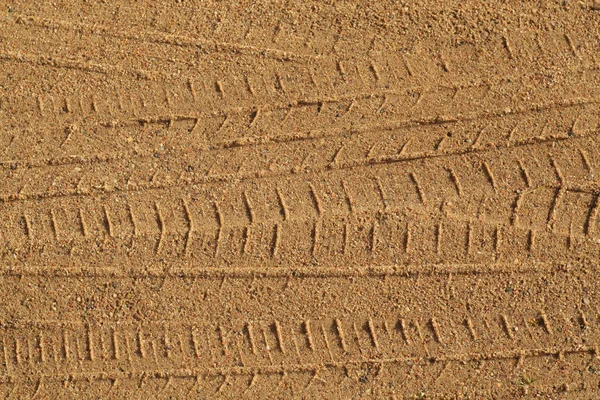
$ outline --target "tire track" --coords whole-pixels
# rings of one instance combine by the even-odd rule
[[[541,101],[532,103],[532,93],[527,94],[527,100],[519,98],[520,87],[510,84],[493,90],[486,82],[464,87],[427,89],[418,87],[405,91],[378,91],[332,97],[300,98],[292,102],[264,104],[198,113],[137,116],[133,119],[110,118],[103,121],[90,109],[99,110],[94,98],[85,99],[92,105],[85,106],[79,101],[82,113],[88,120],[47,128],[45,123],[33,126],[34,132],[52,132],[49,139],[45,139],[42,147],[38,146],[36,151],[47,164],[54,158],[62,159],[71,158],[86,146],[104,146],[117,144],[124,151],[134,145],[143,145],[155,151],[159,141],[169,148],[203,151],[207,149],[232,147],[273,142],[286,142],[305,139],[315,139],[346,135],[373,129],[400,129],[413,125],[432,125],[481,119],[497,118],[555,108],[582,106],[589,105],[589,109],[582,112],[583,121],[575,120],[572,128],[591,126],[596,115],[592,107],[595,97],[581,98],[574,90],[574,96],[554,103],[543,99],[544,92],[537,93]],[[26,135],[17,133],[4,147],[4,154],[19,153],[22,148],[31,148],[31,137],[39,134]],[[480,145],[480,140],[487,140],[482,126],[480,135],[472,139],[474,148]],[[67,108],[76,113],[72,104],[77,104],[77,99],[65,100],[61,109]],[[591,74],[583,83],[593,84],[595,78]],[[507,101],[506,90],[513,92],[513,100]],[[474,95],[479,100],[475,110],[472,105]],[[2,165],[10,165],[19,160],[6,160]],[[438,148],[447,143],[438,139]],[[527,124],[513,129],[528,129]],[[88,158],[100,158],[97,153]],[[120,97],[118,109],[123,108]],[[47,107],[38,105],[41,111]],[[39,99],[41,105],[46,101]],[[382,107],[386,110],[382,115]]]
[[[90,197],[85,207],[67,207],[63,194],[55,192],[45,200],[64,210],[58,214],[24,212],[21,206],[7,204],[8,219],[17,222],[6,233],[8,239],[58,242],[64,240],[111,237],[124,245],[126,240],[146,236],[163,238],[167,231],[176,237],[184,236],[187,249],[191,240],[201,240],[217,231],[217,242],[209,241],[211,247],[219,244],[223,230],[244,231],[242,237],[230,238],[231,243],[241,243],[243,253],[247,251],[251,231],[257,228],[259,249],[271,246],[268,231],[279,234],[282,226],[298,226],[312,242],[312,253],[318,250],[320,221],[344,220],[355,215],[369,216],[371,223],[367,237],[370,253],[376,252],[380,223],[372,219],[378,215],[402,215],[413,206],[438,209],[458,220],[469,221],[475,218],[490,225],[528,228],[532,231],[557,233],[572,241],[579,237],[594,237],[597,227],[596,186],[589,173],[590,157],[581,158],[582,142],[589,148],[595,139],[567,137],[565,143],[573,143],[560,148],[551,141],[512,150],[516,168],[493,172],[502,184],[491,185],[490,170],[484,168],[485,163],[495,166],[499,157],[507,157],[502,150],[489,150],[481,154],[455,156],[452,167],[437,160],[418,159],[415,166],[399,164],[392,171],[388,162],[378,166],[367,162],[369,176],[360,169],[350,176],[336,169],[323,171],[323,181],[311,179],[308,185],[302,173],[294,185],[299,191],[276,191],[256,196],[256,184],[265,179],[272,179],[289,188],[289,182],[282,184],[281,177],[261,178],[255,182],[248,180],[240,189],[221,189],[221,197],[238,200],[218,204],[218,186],[209,183],[203,190],[188,191],[198,183],[188,181],[185,188],[158,186],[154,172],[147,188],[130,181],[129,199],[124,205],[110,204],[99,210],[97,201],[114,190],[114,200],[126,194],[116,186],[107,187],[105,182],[98,186],[99,192],[78,183],[75,197]],[[161,217],[153,218],[161,198],[151,199],[167,189],[174,196],[184,200]],[[421,175],[439,177],[433,182],[427,182],[427,188],[437,188],[435,193],[424,194],[415,184]],[[481,200],[489,196],[496,197],[494,209],[481,209]],[[558,165],[566,167],[570,181],[556,180]],[[532,165],[524,156],[540,145],[535,161]],[[326,193],[336,193],[335,197],[325,203],[320,198]],[[193,199],[200,195],[204,200],[185,203],[191,194]],[[471,182],[459,182],[459,176],[471,176]],[[540,157],[549,160],[543,169],[539,164]],[[350,221],[344,224],[344,236],[348,235]],[[405,249],[408,254],[410,236],[407,232]],[[382,198],[380,203],[369,202],[374,196]],[[328,184],[332,179],[339,183],[336,189]],[[438,243],[442,230],[441,224],[437,229]],[[581,161],[578,168],[573,163],[578,157]],[[540,207],[544,202],[548,205],[545,212]],[[220,216],[212,212],[221,207]],[[490,191],[482,191],[487,182]],[[175,195],[172,190],[185,191]],[[461,192],[472,193],[465,198]],[[360,229],[369,224],[359,223]]]
[[[95,24],[76,23],[60,20],[55,20],[28,15],[15,15],[13,23],[39,28],[44,28],[51,31],[61,30],[75,32],[88,35],[134,42],[144,42],[185,48],[196,49],[205,54],[224,52],[237,55],[248,55],[259,58],[272,58],[279,61],[287,61],[304,63],[321,57],[319,55],[303,54],[272,48],[264,48],[227,42],[209,41],[181,35],[169,34],[158,31],[150,31],[132,32],[112,29],[108,27]]]
[[[175,33],[166,33],[159,31],[144,31],[138,32],[112,28],[101,25],[50,19],[31,15],[16,15],[11,22],[27,26],[48,29],[52,31],[60,30],[126,41],[145,42],[180,47],[189,47],[193,49],[198,49],[205,54],[215,52],[228,52],[238,55],[249,55],[262,58],[269,57],[282,61],[304,62],[324,57],[337,56],[334,45],[327,54],[309,53],[311,52],[296,53],[277,48],[259,47],[232,42],[220,42],[204,39],[195,38]],[[554,51],[554,58],[569,56],[580,63],[584,59],[593,60],[589,53],[594,45],[574,38],[585,35],[576,28],[563,32],[559,30],[552,32],[541,32],[536,35],[525,35],[521,31],[518,40],[513,40],[510,36],[518,36],[516,32],[505,33],[489,41],[494,42],[505,51],[500,51],[504,63],[508,60],[514,60],[525,56],[543,58]],[[438,62],[442,71],[449,72],[457,67],[451,61],[454,57],[447,52]],[[414,74],[414,67],[420,64],[411,62],[404,57],[404,68]],[[343,54],[347,58],[359,58],[365,56],[361,53],[355,54]],[[367,54],[372,55],[374,37],[371,38]],[[376,78],[379,74],[378,67],[372,67],[372,73]],[[541,43],[551,43],[549,47]],[[354,46],[353,51],[361,51]],[[350,40],[356,40],[355,36]],[[306,39],[302,41],[306,44]]]
[[[268,322],[240,322],[237,327],[188,325],[176,328],[163,324],[99,326],[82,323],[32,321],[23,326],[14,325],[2,331],[5,377],[14,383],[24,382],[24,374],[31,363],[38,364],[37,380],[47,382],[111,380],[133,380],[141,382],[150,377],[169,379],[180,377],[220,377],[225,380],[240,376],[252,377],[238,390],[247,389],[271,375],[296,374],[307,375],[311,383],[315,377],[322,374],[324,389],[340,383],[325,378],[331,371],[344,370],[347,378],[360,382],[359,375],[349,374],[349,371],[368,371],[369,383],[373,388],[386,383],[390,377],[382,372],[427,365],[437,371],[438,379],[422,383],[427,391],[444,391],[448,389],[438,385],[438,380],[450,365],[485,363],[505,367],[500,361],[506,361],[514,371],[524,370],[523,364],[539,359],[555,360],[559,366],[567,358],[581,359],[587,365],[594,360],[597,348],[592,345],[570,343],[572,334],[589,336],[596,329],[594,316],[582,311],[569,315],[553,315],[549,309],[488,316],[485,320],[476,315],[422,318],[357,318],[308,320],[285,323],[276,320]],[[395,388],[414,389],[410,371],[407,380],[396,381]],[[474,349],[466,353],[463,340],[470,344]],[[217,367],[202,366],[211,358]],[[119,369],[121,359],[128,365],[125,371]],[[533,378],[527,385],[536,390]],[[237,390],[234,385],[226,390]],[[74,369],[73,360],[79,361]],[[534,380],[541,377],[540,370]],[[515,382],[513,390],[519,387]]]
[[[396,213],[377,217],[359,213],[351,217],[330,216],[316,221],[262,222],[249,225],[220,225],[207,226],[194,232],[190,242],[188,229],[177,230],[171,225],[176,219],[167,222],[167,230],[162,233],[157,225],[151,225],[151,215],[138,214],[145,208],[139,206],[135,214],[137,234],[131,224],[125,220],[118,227],[113,227],[113,237],[108,236],[101,221],[90,221],[88,229],[95,235],[87,238],[80,231],[67,229],[65,216],[76,215],[76,211],[66,208],[57,214],[60,228],[58,238],[49,240],[55,234],[43,225],[49,221],[49,216],[40,213],[32,230],[37,236],[27,236],[23,231],[22,220],[10,216],[8,227],[15,230],[3,243],[2,255],[7,266],[2,275],[43,275],[119,276],[140,275],[205,277],[292,275],[339,275],[386,274],[386,268],[362,271],[361,264],[384,265],[395,262],[399,264],[399,271],[410,271],[417,258],[444,268],[448,261],[469,264],[485,263],[498,268],[517,259],[540,263],[550,257],[563,264],[580,259],[595,259],[600,251],[595,238],[569,232],[549,232],[524,226],[511,226],[489,216],[484,221],[452,215],[434,218],[426,223],[415,224],[415,215]],[[150,262],[143,268],[130,265],[130,259],[145,258]],[[126,211],[111,208],[112,220],[128,217]],[[108,252],[119,267],[106,269],[104,260]],[[273,252],[275,229],[279,229],[279,251]],[[162,239],[164,251],[156,253],[157,243]],[[387,245],[372,244],[375,225],[376,241]],[[315,236],[315,225],[321,232]],[[53,267],[42,267],[49,262]],[[90,266],[85,268],[77,267],[82,264]]]
[[[299,49],[310,54],[324,55],[341,53],[358,57],[378,51],[409,47],[415,40],[415,36],[431,37],[418,29],[399,32],[374,24],[358,26],[348,14],[331,6],[326,6],[317,14],[312,14],[309,8],[298,5],[290,5],[295,12],[306,13],[306,20],[297,21],[282,13],[266,13],[264,7],[243,12],[235,12],[225,7],[215,6],[215,14],[199,11],[196,4],[181,4],[166,8],[158,4],[132,5],[121,5],[111,13],[106,14],[104,9],[91,5],[73,4],[66,2],[61,5],[59,13],[54,7],[32,7],[22,5],[18,12],[39,16],[79,21],[81,8],[85,8],[88,19],[92,23],[120,28],[134,26],[151,26],[158,31],[172,33],[191,32],[200,37],[211,36],[233,38],[235,42],[257,45],[267,44],[283,50],[287,48]],[[503,56],[515,59],[520,57],[569,56],[574,58],[586,56],[586,41],[580,38],[582,25],[574,24],[575,17],[590,18],[586,6],[582,5],[576,9],[558,10],[565,19],[564,23],[570,30],[551,32],[541,31],[537,37],[528,30],[513,35],[509,33],[499,34],[498,49]],[[492,26],[512,27],[514,22],[504,8],[485,10],[497,16]],[[438,55],[438,62],[444,64],[448,69],[457,68],[452,57],[446,54]],[[418,17],[418,10],[403,10],[407,19],[410,15],[417,20],[428,20],[425,16]],[[380,44],[385,36],[393,43],[397,43],[397,47],[387,48]],[[552,18],[552,13],[541,12],[540,19],[546,22]],[[249,27],[248,21],[258,20],[262,23]],[[150,16],[154,23],[150,24],[141,15]],[[480,15],[481,10],[470,9],[471,14]],[[588,33],[596,31],[586,26]],[[528,5],[523,12],[532,11]],[[441,15],[443,20],[448,21],[447,16]]]
[[[334,65],[328,62],[323,65],[315,67],[316,71],[294,68],[287,71],[276,70],[266,76],[252,76],[256,69],[233,71],[215,71],[202,74],[213,76],[206,81],[198,81],[191,76],[181,80],[180,71],[175,82],[164,82],[151,85],[152,89],[139,98],[129,98],[128,117],[138,113],[141,109],[134,109],[134,103],[141,103],[144,108],[150,105],[163,109],[162,115],[184,115],[188,112],[198,109],[198,90],[195,86],[201,87],[202,99],[210,97],[212,102],[203,102],[202,106],[213,105],[215,101],[227,104],[230,98],[234,99],[234,104],[239,104],[239,96],[247,98],[251,114],[262,108],[256,105],[257,97],[277,98],[285,104],[294,100],[294,96],[310,92],[315,96],[324,90],[347,97],[357,92],[367,92],[393,86],[401,89],[423,85],[428,86],[432,78],[428,73],[416,74],[414,79],[409,74],[406,81],[390,74],[386,80],[378,79],[381,73],[373,74],[371,79],[359,78],[343,79],[339,76],[331,76]],[[73,118],[65,114],[71,114],[75,111],[79,112],[77,103],[81,103],[81,112],[85,114],[105,103],[111,114],[124,111],[127,94],[127,87],[115,94],[115,85],[110,85],[110,94],[108,98],[100,98],[98,88],[86,98],[79,93],[71,98],[57,95],[64,98],[57,101],[52,94],[41,102],[56,102],[54,107],[45,107],[46,115],[34,115],[42,121],[48,121],[48,111],[53,110],[52,115],[60,119]],[[489,73],[476,77],[471,73],[464,79],[444,78],[442,87],[450,91],[466,86],[471,82],[484,82],[490,89],[502,82],[491,82]],[[83,63],[62,57],[63,66],[110,72],[127,71],[115,66],[103,70],[98,63]],[[5,56],[16,60],[29,61],[44,64],[55,64],[59,61],[48,58],[40,57],[36,59],[13,52]],[[570,74],[575,75],[589,69],[594,72],[597,68],[596,64],[586,64],[570,70]],[[135,67],[130,74],[149,77],[150,72]],[[35,95],[29,106],[36,110],[40,107],[40,97]],[[375,71],[372,64],[353,67],[352,71],[366,70]],[[139,93],[139,85],[134,85],[129,91]],[[387,100],[384,96],[377,109],[382,108]],[[475,70],[483,70],[486,64],[482,63]],[[513,81],[520,76],[503,78]],[[521,77],[529,75],[531,80],[531,73],[522,73]],[[419,92],[419,102],[424,94]],[[223,92],[217,87],[226,88]],[[284,85],[282,76],[287,80]],[[223,96],[225,92],[232,95]],[[363,72],[361,76],[370,74]],[[14,105],[18,109],[22,106]],[[10,105],[11,101],[5,101]]]
[[[576,348],[563,351],[556,349],[541,349],[523,354],[482,355],[469,358],[444,358],[432,360],[425,358],[372,359],[354,363],[342,363],[326,362],[324,366],[307,364],[286,368],[271,367],[259,370],[246,370],[240,369],[232,371],[191,369],[147,371],[139,374],[77,374],[48,376],[44,375],[36,376],[34,385],[24,380],[1,384],[9,387],[11,394],[17,391],[29,391],[33,397],[46,393],[66,393],[72,395],[71,386],[87,390],[104,388],[104,398],[118,398],[125,394],[141,393],[145,394],[187,396],[194,394],[207,395],[216,398],[226,398],[234,395],[252,399],[258,391],[267,390],[281,398],[296,392],[307,394],[326,391],[340,392],[339,386],[344,385],[346,390],[375,387],[378,393],[394,392],[382,388],[382,381],[399,390],[410,390],[413,394],[403,398],[410,399],[424,392],[413,382],[394,383],[388,378],[381,378],[369,385],[365,385],[365,375],[355,376],[364,371],[393,370],[399,369],[403,374],[412,369],[408,366],[416,366],[426,373],[436,375],[443,365],[442,372],[449,373],[452,368],[457,369],[459,365],[468,365],[468,377],[472,379],[482,371],[475,366],[479,363],[492,362],[509,369],[519,355],[525,364],[543,360],[558,365],[554,360],[562,354],[578,363],[568,365],[575,372],[577,367],[584,368],[590,364],[589,350]],[[528,375],[524,374],[522,387],[511,386],[495,390],[480,383],[468,393],[484,397],[500,395],[513,397],[527,395],[597,395],[597,389],[586,384],[585,380],[563,383],[558,387],[551,385],[531,385]],[[435,388],[429,398],[445,398],[456,395],[458,391],[431,385],[426,385]],[[304,382],[304,386],[288,388],[280,382],[291,376]],[[559,382],[563,382],[564,376],[548,374]],[[345,376],[343,370],[353,371],[352,377]],[[585,376],[592,381],[593,376]],[[585,361],[578,360],[585,357]]]
[[[459,175],[467,174],[473,167],[468,164],[473,163],[476,172],[478,160],[483,156],[484,160],[478,162],[486,179],[490,183],[491,170],[489,166],[498,161],[484,161],[489,153],[498,158],[505,150],[480,149],[476,151],[471,148],[465,151],[426,155],[408,155],[380,156],[354,161],[336,160],[332,163],[327,156],[321,164],[314,161],[303,169],[293,165],[287,172],[281,171],[269,172],[269,166],[278,163],[278,159],[267,159],[263,165],[243,174],[239,174],[240,164],[232,163],[230,168],[239,173],[224,174],[217,174],[208,170],[206,177],[194,178],[195,173],[186,173],[202,167],[197,165],[187,166],[176,179],[178,167],[169,163],[163,166],[166,175],[161,175],[161,170],[154,170],[140,180],[135,178],[135,170],[124,178],[123,182],[103,180],[92,177],[85,179],[85,175],[77,174],[64,179],[59,175],[51,177],[51,183],[31,182],[30,187],[49,187],[48,192],[27,194],[28,186],[17,186],[18,193],[13,195],[4,195],[3,199],[6,204],[37,199],[49,199],[72,198],[82,196],[94,198],[100,195],[113,193],[118,194],[165,190],[180,190],[201,184],[208,188],[230,181],[247,182],[249,186],[264,179],[299,179],[304,175],[322,177],[339,175],[345,171],[357,174],[363,171],[372,171],[376,174],[393,172],[393,181],[407,175],[414,186],[418,175],[432,168],[449,177],[449,181],[433,183],[433,187],[445,188],[436,198],[459,195],[466,189],[459,179]],[[511,183],[504,187],[510,191],[508,195],[509,201],[504,212],[513,210],[510,219],[511,225],[515,223],[522,200],[529,193],[542,193],[546,190],[555,191],[554,197],[568,193],[568,197],[575,195],[593,196],[597,190],[595,183],[590,179],[591,167],[589,156],[582,152],[582,147],[594,146],[595,139],[582,136],[576,137],[568,129],[566,133],[550,138],[533,138],[509,147],[517,156],[516,162],[519,166],[519,174],[510,173],[508,177]],[[540,149],[545,158],[551,162],[538,178],[532,175],[530,168],[539,169],[538,163],[530,167],[524,152],[536,148]],[[569,174],[578,177],[567,182],[553,178],[557,173],[558,159],[562,165],[569,168]],[[400,209],[410,203],[410,196],[403,195],[397,199],[382,198],[384,209],[394,202]],[[589,210],[588,220],[584,223],[587,234],[594,231],[593,219],[596,211],[592,200]],[[314,210],[314,194],[309,199],[305,194],[300,209]],[[555,208],[561,205],[555,201],[552,209],[548,214],[548,226],[555,225]],[[276,204],[273,208],[277,214],[284,213],[279,197]],[[425,195],[417,187],[418,203],[425,204]],[[573,170],[573,161],[579,159],[583,165],[579,169]],[[441,165],[440,160],[447,161],[453,162],[456,166]],[[121,175],[125,165],[117,165],[116,169]],[[69,183],[74,186],[66,190],[59,187]],[[510,193],[515,191],[521,192],[515,200]],[[136,168],[145,169],[143,160]],[[381,189],[377,187],[377,196],[381,198]],[[477,200],[472,198],[465,204],[471,204]],[[535,179],[538,183],[533,188],[531,182]],[[553,155],[553,151],[561,154],[559,158]],[[383,180],[374,176],[380,185]],[[320,169],[307,171],[306,168],[316,168]],[[496,192],[495,184],[491,184],[492,188]],[[301,155],[301,148],[295,151]],[[337,149],[335,159],[340,155]],[[565,142],[559,147],[555,144]],[[556,151],[548,150],[555,147]],[[467,160],[466,166],[462,160]],[[322,153],[323,147],[318,150]]]
[[[212,176],[217,169],[224,175],[231,175],[233,179],[242,179],[270,169],[272,165],[297,163],[285,168],[294,174],[308,169],[345,169],[371,165],[441,158],[462,154],[471,154],[495,147],[511,148],[530,144],[564,140],[592,135],[599,125],[598,116],[593,114],[596,100],[578,100],[514,111],[508,114],[488,114],[454,118],[417,119],[350,128],[342,134],[349,139],[338,139],[337,130],[311,131],[291,136],[286,135],[221,142],[208,152],[200,164],[191,160],[184,171],[172,165],[171,156],[164,157],[160,167],[163,171],[180,170],[179,181],[193,178],[189,170],[204,171],[208,175],[192,183],[219,181],[223,178]],[[11,171],[26,168],[28,176],[32,167],[51,167],[55,170],[67,169],[71,173],[69,166],[80,164],[89,165],[118,163],[114,166],[121,171],[130,164],[124,160],[128,152],[111,155],[78,156],[30,161],[3,161],[2,166]],[[151,160],[152,147],[142,150],[137,144],[133,153],[139,169]],[[544,124],[539,132],[514,133],[519,129],[523,130],[523,124]],[[224,165],[220,153],[239,156],[239,161]],[[306,142],[315,142],[324,139],[329,140],[316,151],[306,147]],[[25,199],[29,196],[4,194],[4,201]],[[295,156],[285,163],[280,153],[286,148]],[[482,132],[493,127],[497,130],[487,139],[482,139]],[[560,121],[552,126],[549,122],[555,115],[568,121]],[[269,156],[253,157],[252,152],[265,153],[269,149]],[[178,148],[191,150],[187,143],[177,143]],[[76,193],[85,177],[85,171],[77,183]],[[259,160],[261,162],[255,166],[243,160]],[[53,180],[61,180],[60,172],[54,172]],[[39,182],[33,186],[41,187],[50,185]],[[22,182],[11,172],[13,180]],[[245,174],[235,174],[241,172],[243,162]],[[246,149],[246,147],[258,147],[258,149]],[[155,158],[161,154],[154,152]],[[280,175],[280,170],[273,175]]]

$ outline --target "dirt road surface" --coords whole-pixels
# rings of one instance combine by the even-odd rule
[[[511,399],[515,398],[592,399],[600,397],[600,277],[600,3],[592,1],[439,1],[223,2],[184,0],[91,2],[76,0],[0,2],[0,396],[10,399]]]

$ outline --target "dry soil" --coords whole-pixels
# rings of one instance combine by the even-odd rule
[[[220,2],[191,0],[0,2],[0,396],[12,399],[261,399],[427,399],[598,398],[600,394],[600,273],[600,4],[589,1],[336,1]]]

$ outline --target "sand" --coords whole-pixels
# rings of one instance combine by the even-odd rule
[[[429,399],[600,398],[599,338],[600,179],[600,4],[590,1],[300,2],[127,1],[101,2],[65,1],[0,1],[0,394],[9,399],[268,399]]]

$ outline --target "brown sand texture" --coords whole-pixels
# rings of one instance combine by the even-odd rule
[[[600,399],[600,266],[600,3],[591,0],[489,1],[339,1],[57,0],[53,2],[0,0],[0,399]]]

